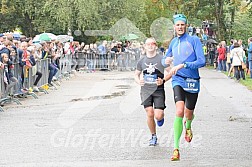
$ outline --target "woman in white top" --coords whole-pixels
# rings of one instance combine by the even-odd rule
[[[245,58],[245,53],[243,49],[241,48],[237,41],[236,43],[235,41],[234,45],[234,49],[231,50],[230,57],[234,59],[232,61],[232,65],[234,68],[235,72],[235,76],[237,80],[238,82],[242,76],[243,80],[245,80],[244,69],[242,69],[242,64],[244,56]]]

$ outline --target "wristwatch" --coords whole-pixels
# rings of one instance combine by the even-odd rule
[[[166,81],[163,77],[163,83],[167,82]]]
[[[187,68],[187,64],[185,62],[184,64],[184,68]]]

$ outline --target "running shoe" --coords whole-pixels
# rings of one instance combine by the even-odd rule
[[[174,149],[173,154],[171,158],[171,161],[179,161],[180,159],[180,154],[178,149]]]
[[[160,128],[164,123],[164,118],[162,119],[157,121],[157,124]]]
[[[37,86],[34,86],[33,89],[34,92],[39,92],[39,90]]]
[[[149,146],[156,146],[157,144],[157,136],[155,135],[153,136],[152,137],[149,142]]]
[[[191,142],[192,138],[193,138],[193,134],[191,129],[186,129],[186,121],[184,121],[185,133],[185,139],[187,142]]]

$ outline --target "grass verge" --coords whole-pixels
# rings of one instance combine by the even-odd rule
[[[245,77],[246,79],[245,80],[241,79],[239,83],[245,86],[250,90],[252,90],[252,80],[249,75],[246,75]],[[213,66],[206,66],[206,68],[211,69],[211,70],[214,69]],[[222,72],[226,75],[228,75],[228,72]]]

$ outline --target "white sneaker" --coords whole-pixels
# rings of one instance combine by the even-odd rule
[[[34,92],[39,92],[39,90],[37,86],[34,86],[33,89]]]
[[[57,80],[57,79],[54,75],[52,79],[53,81]]]

